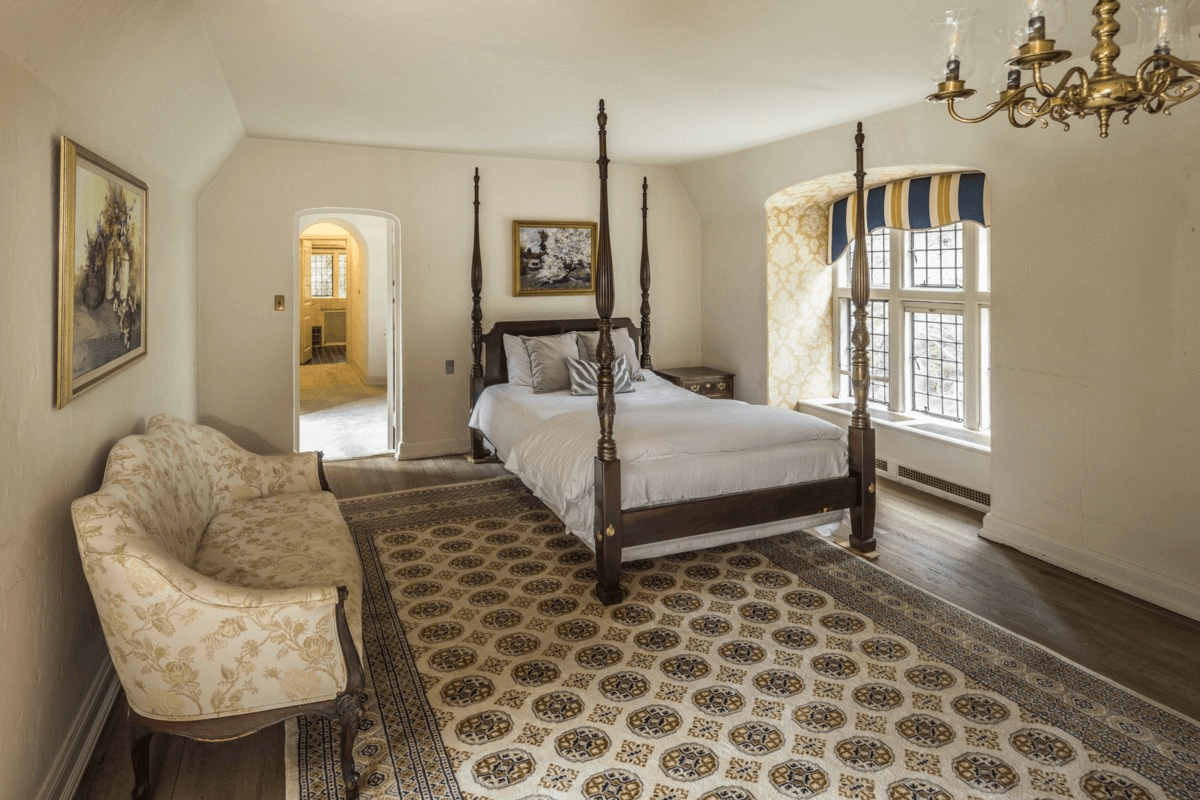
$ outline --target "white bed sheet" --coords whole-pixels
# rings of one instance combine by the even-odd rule
[[[845,430],[801,413],[698,396],[646,371],[647,380],[635,383],[635,392],[618,394],[614,436],[622,463],[622,507],[626,509],[847,475],[849,469]],[[599,430],[595,396],[573,396],[566,392],[535,394],[531,388],[502,384],[484,390],[468,423],[483,433],[507,468],[515,474],[592,550],[593,464]],[[846,512],[834,512],[622,549],[623,561],[765,536],[801,528],[838,526]],[[741,426],[735,421],[738,414],[752,418],[754,424]]]

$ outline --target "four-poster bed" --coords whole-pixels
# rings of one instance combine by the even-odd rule
[[[471,460],[488,458],[485,437],[504,461],[596,554],[597,596],[605,605],[621,602],[620,564],[630,558],[709,546],[841,521],[843,509],[850,511],[851,547],[865,553],[874,551],[875,473],[874,434],[866,407],[868,372],[866,305],[868,293],[863,205],[863,136],[860,124],[857,135],[857,195],[852,301],[854,310],[852,377],[856,400],[848,431],[792,410],[697,397],[651,374],[647,181],[643,181],[641,290],[641,330],[626,318],[613,318],[614,290],[608,202],[607,118],[602,100],[598,116],[600,193],[595,319],[498,322],[484,335],[481,306],[482,269],[479,244],[479,174],[475,173],[475,241],[471,268],[472,297]],[[567,358],[576,331],[598,339],[595,346],[595,406],[589,398],[509,384],[510,372],[520,369],[523,349],[537,365],[549,344],[534,339],[548,336]],[[629,342],[640,342],[640,358],[634,359],[647,379],[631,387],[614,383],[630,359]],[[618,454],[618,431],[626,457],[625,470]]]

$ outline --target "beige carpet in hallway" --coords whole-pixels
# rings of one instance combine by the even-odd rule
[[[300,366],[300,391],[299,444],[301,450],[318,450],[323,452],[326,460],[339,460],[388,453],[386,388],[364,384],[349,363],[336,364],[310,364]]]

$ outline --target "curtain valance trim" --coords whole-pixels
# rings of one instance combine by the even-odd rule
[[[986,175],[981,172],[941,174],[897,181],[870,188],[866,194],[866,218],[867,232],[883,227],[911,230],[925,230],[963,221],[973,221],[985,226],[990,225],[990,190]],[[854,236],[855,196],[851,194],[834,202],[830,207],[828,264],[840,258]]]

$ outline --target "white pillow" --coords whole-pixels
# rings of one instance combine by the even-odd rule
[[[532,374],[530,358],[526,346],[519,336],[503,334],[503,345],[507,363],[508,383],[517,386],[532,386]]]
[[[626,329],[614,327],[612,331],[614,358],[619,355],[624,355],[633,380],[645,380],[636,351],[634,343]],[[597,361],[596,351],[599,341],[599,331],[579,331],[577,333],[579,344],[579,357],[591,361]]]

